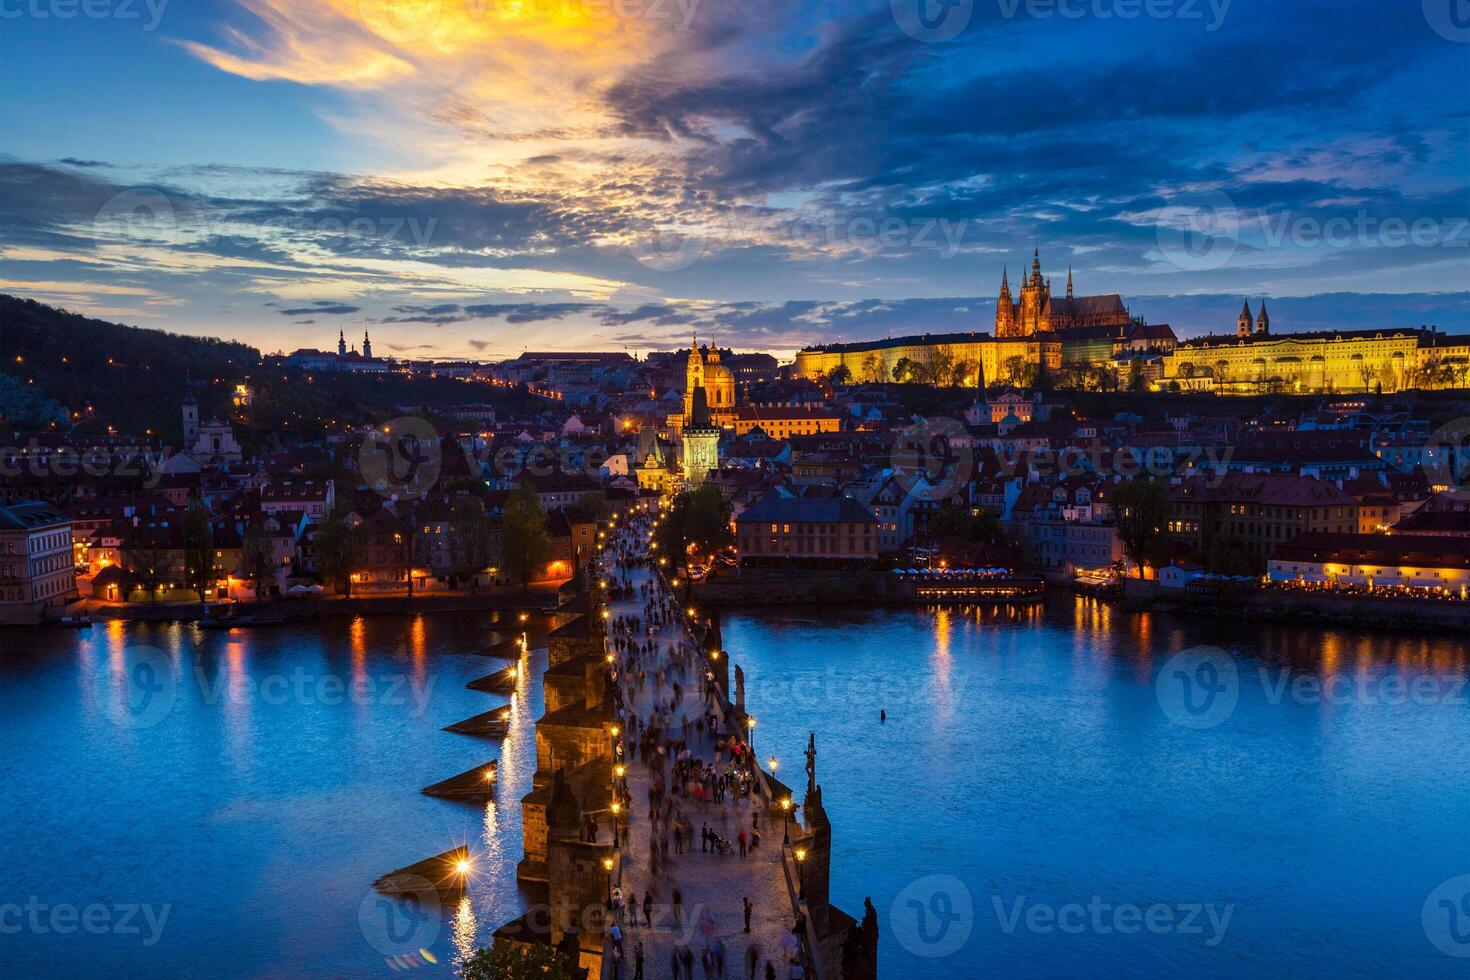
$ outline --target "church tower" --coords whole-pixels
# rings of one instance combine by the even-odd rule
[[[1003,265],[1003,272],[999,295],[997,302],[994,336],[1000,338],[1013,336],[1017,334],[1015,320],[1015,308],[1010,291],[1008,280],[1008,269]]]
[[[1237,330],[1238,337],[1243,338],[1249,338],[1252,334],[1252,314],[1249,307],[1248,298],[1244,303],[1242,311],[1238,319]]]
[[[347,346],[345,342],[345,332],[339,329],[339,342],[337,346],[338,358],[345,356],[347,352]]]
[[[366,359],[372,357],[371,344],[368,333],[365,329],[364,335],[363,348],[363,357]]]
[[[1074,298],[1073,289],[1072,269],[1069,265],[1067,278],[1066,295],[1067,299],[1070,300]]]
[[[695,487],[703,483],[710,470],[718,468],[720,430],[712,423],[706,393],[704,387],[695,387],[692,399],[692,411],[682,432],[683,448],[682,470],[686,486]]]
[[[697,334],[691,334],[691,347],[686,366],[686,380],[683,403],[683,417],[685,426],[690,424],[693,417],[694,391],[704,389],[704,360],[697,343]]]
[[[1257,317],[1255,333],[1261,336],[1269,336],[1269,319],[1264,298]]]
[[[186,392],[182,404],[182,421],[183,443],[182,451],[187,452],[192,451],[198,439],[199,431],[198,404],[191,390]]]

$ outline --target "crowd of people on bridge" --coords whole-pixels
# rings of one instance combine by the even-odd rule
[[[675,939],[669,946],[669,974],[677,980],[696,980],[696,960],[706,980],[725,977],[727,951],[719,922],[710,907],[699,907],[692,922],[685,924],[684,900],[673,869],[695,850],[697,819],[699,853],[719,858],[754,856],[760,849],[762,815],[773,803],[748,743],[731,731],[720,689],[696,635],[699,625],[663,581],[646,547],[652,521],[640,516],[617,531],[604,555],[604,591],[612,599],[641,601],[640,609],[607,619],[608,676],[616,718],[616,763],[641,765],[647,770],[646,814],[647,837],[640,856],[647,870],[644,895],[613,893],[610,905],[614,914],[610,960],[613,980],[643,980],[646,954],[641,938],[635,948],[633,973],[624,974],[621,921],[634,928],[652,929],[655,918],[674,927]],[[768,956],[751,936],[745,946],[746,980],[805,977],[806,970],[796,933],[788,933]],[[748,935],[754,905],[739,895]],[[629,802],[625,779],[617,790],[625,808]],[[619,816],[612,819],[614,839],[622,843],[618,830]]]

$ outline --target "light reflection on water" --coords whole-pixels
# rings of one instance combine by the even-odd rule
[[[844,910],[860,915],[867,895],[880,913],[882,975],[946,978],[1005,976],[1274,977],[1294,970],[1310,976],[1463,975],[1461,966],[1428,943],[1420,908],[1439,883],[1470,871],[1470,712],[1464,684],[1470,645],[1464,638],[1325,630],[1292,625],[1131,614],[1090,598],[1054,594],[1047,611],[1007,616],[980,609],[768,609],[729,614],[722,623],[725,646],[746,672],[748,699],[762,715],[758,752],[798,761],[810,730],[817,731],[818,776],[834,826],[833,897]],[[1006,929],[1000,912],[1021,899],[1058,908],[1097,897],[1110,903],[1230,903],[1235,909],[1224,939],[1214,947],[1195,937]],[[1200,645],[1220,647],[1239,665],[1238,703],[1220,725],[1193,731],[1168,720],[1154,682],[1169,656]],[[929,959],[907,887],[922,880],[926,910],[936,876],[956,876],[972,901],[968,938],[955,954]],[[1387,696],[1418,681],[1436,696],[1412,702]]]
[[[520,852],[519,797],[530,789],[545,632],[531,622],[531,650],[512,698],[512,732],[503,744],[441,731],[445,726],[507,703],[505,697],[465,689],[465,684],[511,661],[469,654],[521,629],[495,634],[491,613],[327,620],[260,630],[202,631],[188,624],[99,624],[91,630],[9,630],[0,653],[0,824],[0,901],[33,896],[47,906],[128,903],[170,907],[165,930],[153,945],[125,935],[0,934],[5,976],[98,975],[150,977],[197,975],[206,961],[212,976],[377,976],[389,972],[384,955],[362,934],[357,915],[375,877],[464,842],[475,852],[476,873],[462,904],[444,910],[433,953],[446,974],[452,961],[524,909],[513,871]],[[496,800],[486,806],[423,797],[421,787],[499,758]],[[106,697],[111,686],[127,696],[133,668],[157,666],[163,716],[131,715]]]

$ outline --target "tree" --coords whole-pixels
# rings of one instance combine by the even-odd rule
[[[583,494],[577,501],[575,506],[578,511],[590,518],[600,523],[608,520],[612,513],[612,506],[604,490],[594,490]]]
[[[544,943],[538,943],[527,946],[505,942],[498,942],[487,948],[477,948],[465,961],[461,969],[462,980],[571,980],[571,976],[557,949]]]
[[[351,510],[345,501],[339,501],[317,530],[314,539],[319,571],[326,580],[336,583],[346,598],[352,598],[352,576],[356,562],[357,544],[350,518]]]
[[[512,491],[504,509],[502,521],[502,562],[513,580],[520,583],[524,590],[545,565],[552,553],[552,542],[534,485],[528,482],[520,482]]]
[[[929,518],[925,529],[929,534],[939,537],[957,537],[974,543],[995,544],[1004,544],[1005,540],[997,514],[987,509],[978,509],[973,512],[967,507],[950,505],[941,508]]]
[[[1003,365],[1008,382],[1014,387],[1020,387],[1024,386],[1027,365],[1024,356],[1014,355],[1006,358]]]
[[[881,357],[875,352],[869,352],[862,361],[862,378],[865,382],[874,383],[880,382],[884,379],[883,362]]]
[[[839,364],[828,373],[828,377],[833,385],[846,385],[851,383],[853,379],[852,371],[844,364]]]
[[[906,357],[901,357],[894,365],[892,372],[892,376],[894,381],[901,384],[908,383],[913,379],[915,363],[910,359]]]
[[[930,383],[937,385],[947,385],[952,382],[956,360],[952,347],[942,346],[934,349],[927,367],[928,379]]]
[[[130,530],[121,548],[124,565],[139,581],[148,592],[150,602],[156,601],[158,589],[162,581],[163,567],[167,549],[160,529],[152,526],[139,526]]]
[[[494,559],[494,532],[492,523],[481,502],[471,497],[457,501],[453,508],[450,525],[451,531],[449,542],[450,561],[455,575],[469,578],[471,593],[477,591],[478,576]]]
[[[247,528],[242,540],[242,572],[253,581],[256,600],[262,598],[274,576],[275,567],[269,538],[262,523],[254,522]]]
[[[696,489],[679,494],[675,499],[667,516],[660,521],[656,534],[660,552],[669,555],[677,562],[687,581],[691,551],[711,555],[733,543],[733,533],[730,528],[731,506],[716,486],[706,484]]]
[[[186,511],[180,525],[182,548],[184,585],[197,594],[201,602],[205,602],[207,589],[215,579],[212,517],[206,505],[201,501],[195,501]]]
[[[1139,571],[1139,578],[1144,577],[1145,564],[1157,566],[1163,559],[1169,513],[1169,501],[1167,491],[1163,483],[1149,478],[1136,478],[1119,486],[1112,494],[1111,503],[1119,538],[1129,559]]]

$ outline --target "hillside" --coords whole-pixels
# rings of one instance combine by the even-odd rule
[[[110,427],[126,435],[149,435],[175,448],[182,442],[180,404],[187,387],[198,399],[201,419],[229,417],[246,449],[271,447],[298,433],[310,438],[336,426],[378,421],[402,413],[403,406],[449,406],[474,402],[494,403],[501,411],[522,415],[545,406],[520,391],[398,373],[382,375],[323,374],[309,376],[280,367],[278,358],[263,361],[259,350],[237,342],[173,334],[91,318],[15,296],[0,294],[0,421],[6,433],[72,429],[81,436],[103,435]],[[236,383],[248,383],[253,397],[248,410],[232,404]]]

